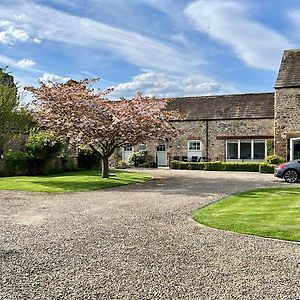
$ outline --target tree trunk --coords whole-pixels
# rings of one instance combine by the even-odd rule
[[[108,156],[104,156],[102,159],[102,178],[108,178],[109,176],[109,158]]]

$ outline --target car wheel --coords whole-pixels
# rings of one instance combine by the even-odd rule
[[[283,177],[286,182],[291,183],[295,183],[297,182],[299,178],[298,174],[295,170],[291,169],[292,170],[288,170],[285,172]]]

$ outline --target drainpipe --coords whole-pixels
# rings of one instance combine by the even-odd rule
[[[206,120],[206,159],[208,162],[208,157],[209,153],[208,148],[208,141],[209,137],[208,128],[208,120]]]

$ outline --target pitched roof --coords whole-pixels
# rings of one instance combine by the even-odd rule
[[[277,79],[275,86],[275,88],[296,87],[300,87],[300,49],[293,49],[291,50],[285,50],[282,59]]]
[[[185,116],[184,120],[212,120],[245,119],[274,118],[274,93],[257,93],[255,94],[237,94],[227,95],[207,96],[191,97],[175,98],[170,100],[167,107],[168,110],[178,109]]]

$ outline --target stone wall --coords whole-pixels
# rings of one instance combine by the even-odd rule
[[[274,146],[275,150],[275,154],[284,157],[287,161],[289,158],[289,139],[295,137],[300,137],[300,88],[282,88],[276,89],[275,96],[275,115],[274,126],[275,130],[274,134],[275,138],[275,142]]]
[[[225,154],[226,152],[225,147],[226,139],[272,139],[274,134],[274,119],[244,119],[240,120],[217,120],[205,121],[175,122],[172,124],[181,130],[180,135],[176,138],[172,139],[169,144],[169,157],[180,156],[187,156],[187,146],[188,140],[201,140],[203,148],[202,151],[202,156],[208,158],[208,160],[219,160],[223,161],[226,159]]]

